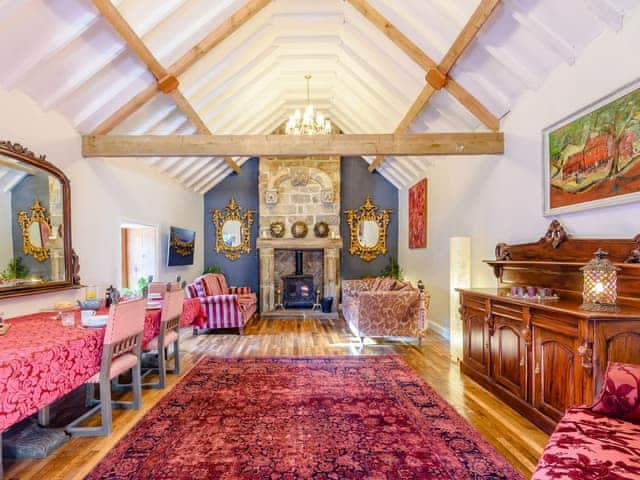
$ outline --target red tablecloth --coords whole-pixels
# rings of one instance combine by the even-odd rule
[[[63,327],[60,320],[51,313],[39,313],[7,320],[11,327],[7,334],[0,337],[0,432],[44,407],[83,384],[86,380],[99,371],[102,352],[104,329],[88,329],[77,326],[71,327]],[[205,314],[198,299],[185,299],[180,326],[203,325],[205,318]],[[148,310],[145,319],[143,345],[158,334],[160,325],[160,310]],[[79,325],[79,310],[76,314],[76,325]]]

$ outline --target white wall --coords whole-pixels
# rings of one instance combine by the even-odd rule
[[[414,280],[422,277],[432,294],[431,323],[444,334],[448,334],[449,316],[449,265],[448,252],[449,236],[468,236],[472,237],[472,287],[495,287],[495,279],[490,268],[481,262],[494,257],[494,247],[498,242],[516,243],[534,241],[543,236],[551,219],[543,217],[542,173],[543,169],[541,131],[547,126],[640,77],[640,55],[636,52],[640,39],[640,14],[625,18],[625,26],[619,33],[609,32],[597,38],[582,52],[574,65],[563,65],[553,72],[538,91],[525,94],[502,123],[506,150],[504,156],[435,158],[423,160],[431,163],[426,176],[429,180],[429,247],[425,250],[409,250],[407,238],[407,190],[400,191],[400,221],[399,258],[408,278]],[[630,238],[640,232],[640,203],[557,216],[571,234],[581,237],[609,237]]]
[[[2,229],[0,236],[0,272],[6,268],[8,262],[13,256],[13,250],[11,222],[12,222],[11,207],[11,192],[5,192],[0,189],[0,229]]]
[[[0,104],[4,113],[0,118],[1,138],[21,143],[37,153],[46,154],[48,160],[57,165],[67,174],[71,182],[72,229],[73,245],[80,258],[82,283],[103,286],[120,283],[120,224],[125,221],[159,226],[158,250],[160,254],[158,270],[160,280],[169,280],[180,274],[186,280],[191,280],[201,273],[203,265],[203,201],[200,195],[186,191],[170,179],[159,175],[136,159],[86,159],[81,156],[81,138],[73,127],[61,116],[54,112],[44,112],[30,99],[19,92],[0,89]],[[197,231],[197,245],[194,266],[187,268],[166,267],[166,243],[170,224]],[[19,315],[50,306],[58,299],[74,299],[78,292],[70,292],[0,300],[0,311],[7,316]]]

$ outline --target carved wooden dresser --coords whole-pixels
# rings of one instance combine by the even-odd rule
[[[600,388],[608,361],[640,363],[640,234],[633,240],[594,239],[575,239],[569,236],[558,222],[554,220],[545,236],[539,242],[516,245],[499,244],[496,249],[496,260],[485,262],[493,267],[497,280],[497,289],[460,289],[464,344],[461,370],[546,431],[551,432],[567,407],[590,403]],[[583,275],[580,269],[591,259],[598,247],[608,251],[610,260],[618,267],[618,312],[594,312],[581,310]],[[510,287],[517,286],[553,287],[561,299],[555,300],[529,300],[510,296]]]

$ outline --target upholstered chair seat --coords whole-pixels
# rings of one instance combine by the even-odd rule
[[[131,353],[127,353],[120,356],[113,360],[111,365],[110,370],[108,377],[110,380],[117,377],[122,374],[131,369],[135,366],[138,361],[138,357]],[[100,371],[86,381],[89,383],[100,383]]]
[[[179,336],[175,331],[169,331],[165,336],[163,344],[165,348],[169,346],[178,340]],[[147,343],[144,349],[146,351],[153,351],[158,350],[159,341],[159,337],[157,336],[151,340]]]

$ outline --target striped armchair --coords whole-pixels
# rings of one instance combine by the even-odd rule
[[[194,283],[187,285],[185,292],[188,298],[199,298],[207,313],[207,322],[201,330],[231,328],[238,328],[241,335],[245,325],[257,311],[257,299],[256,294],[251,292],[250,287],[228,287],[225,276],[221,274],[206,274],[195,279]],[[194,326],[194,334],[200,333],[200,329]]]

